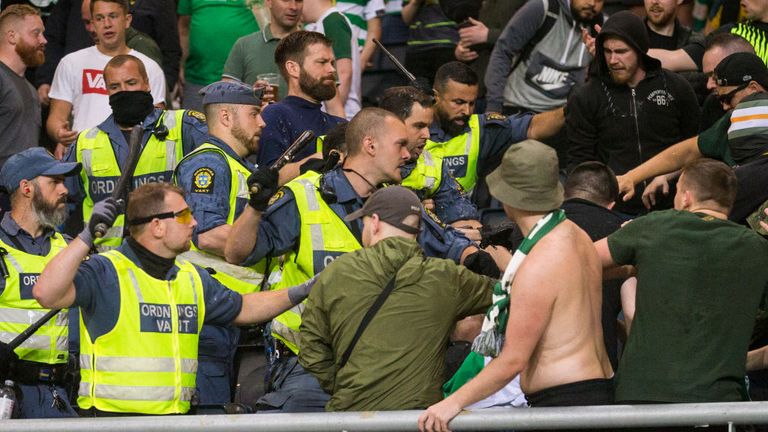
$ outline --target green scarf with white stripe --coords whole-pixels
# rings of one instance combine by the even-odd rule
[[[540,239],[549,233],[560,223],[566,219],[565,212],[560,209],[547,214],[539,220],[519,246],[513,255],[501,281],[495,284],[492,297],[492,304],[485,316],[482,327],[481,332],[473,342],[472,351],[462,364],[456,374],[442,387],[446,396],[454,392],[464,384],[480,372],[484,365],[483,356],[495,357],[499,354],[503,345],[509,310],[509,292],[516,273],[527,255]]]

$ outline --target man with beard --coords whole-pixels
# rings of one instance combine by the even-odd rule
[[[72,179],[66,184],[76,205],[82,203],[82,221],[88,222],[95,203],[110,196],[125,165],[128,153],[128,140],[131,128],[139,123],[145,130],[141,141],[142,153],[133,175],[133,187],[149,182],[170,182],[175,168],[179,160],[207,139],[207,129],[204,115],[196,111],[178,110],[163,110],[154,107],[145,65],[140,59],[131,55],[117,55],[104,66],[104,77],[112,113],[109,117],[96,127],[82,131],[75,144],[71,146],[65,160],[83,163],[84,168],[78,177]],[[119,246],[122,241],[124,221],[121,214],[115,224],[96,244],[101,248]]]
[[[612,16],[605,24],[595,40],[596,52],[595,67],[591,68],[591,78],[585,83],[576,87],[569,98],[566,113],[566,124],[569,142],[569,167],[588,161],[604,162],[618,175],[622,175],[653,157],[671,145],[696,134],[699,126],[700,111],[696,97],[689,83],[678,75],[661,68],[660,62],[648,55],[648,37],[643,20],[626,10]],[[630,202],[621,201],[616,204],[615,210],[626,215],[635,215],[645,212],[639,198]]]
[[[21,151],[37,145],[41,126],[40,105],[35,88],[23,77],[27,68],[41,65],[44,61],[44,50],[47,42],[43,34],[43,23],[38,12],[28,5],[10,5],[0,15],[0,107],[0,168],[8,158]],[[8,209],[7,196],[0,205],[4,210]]]
[[[282,39],[275,50],[275,60],[283,77],[288,84],[288,96],[279,102],[268,106],[263,113],[263,118],[266,123],[257,159],[258,165],[266,167],[274,163],[303,131],[310,130],[318,136],[324,135],[336,125],[347,120],[321,111],[322,102],[332,99],[336,94],[336,84],[332,41],[320,33],[314,32],[300,31],[291,34]],[[295,155],[296,162],[287,164],[280,172],[280,184],[283,184],[299,175],[299,166],[316,151],[313,146],[309,146]]]
[[[32,297],[32,287],[43,268],[67,244],[62,235],[54,229],[62,224],[67,215],[65,177],[76,175],[81,169],[80,163],[61,163],[43,148],[35,147],[21,152],[9,158],[0,172],[0,183],[11,195],[12,209],[4,215],[0,225],[0,258],[3,262],[0,284],[0,342],[8,343],[49,311]],[[21,391],[19,418],[71,417],[76,415],[70,405],[64,382],[68,360],[68,311],[62,310],[15,350],[15,359],[0,358],[0,375],[14,380]]]
[[[479,224],[477,208],[469,201],[454,178],[449,173],[449,168],[442,159],[434,156],[425,148],[429,133],[429,126],[434,118],[433,101],[430,97],[414,87],[406,86],[387,89],[384,93],[379,107],[395,114],[405,123],[408,135],[408,149],[410,156],[409,160],[401,169],[402,180],[401,185],[412,189],[422,201],[427,200],[424,207],[435,212],[440,220],[460,229],[477,228]]]
[[[473,191],[478,183],[497,166],[507,148],[511,145],[528,138],[541,140],[553,136],[563,127],[563,108],[538,114],[527,113],[508,117],[495,113],[481,115],[473,114],[478,92],[478,77],[467,65],[459,62],[451,62],[439,67],[434,81],[435,101],[434,120],[430,126],[430,137],[425,148],[434,155],[444,158],[450,168],[450,173],[466,191]],[[487,193],[474,193],[473,202],[480,208],[487,207],[490,199]]]
[[[391,112],[378,108],[364,108],[349,123],[346,133],[346,156],[342,165],[322,174],[311,171],[289,182],[278,191],[278,173],[272,169],[261,166],[247,182],[261,185],[260,191],[251,195],[248,205],[232,226],[225,250],[227,262],[249,266],[264,259],[270,260],[268,282],[271,290],[279,290],[294,284],[302,283],[324,270],[333,260],[341,255],[361,248],[362,226],[359,220],[344,222],[344,217],[362,207],[366,199],[383,183],[400,183],[401,168],[410,157],[406,128],[402,121]],[[301,346],[299,328],[303,309],[303,304],[279,316],[272,322],[271,333],[275,340],[270,344],[274,349],[270,369],[272,391],[258,401],[266,409],[279,409],[285,412],[308,411],[322,411],[328,398],[317,380],[296,363]],[[449,259],[478,273],[498,277],[500,271],[490,256],[473,245],[468,239],[451,228],[447,228],[422,212],[422,229],[417,239],[427,256]]]
[[[645,23],[647,32],[649,37],[649,48],[654,49],[675,50],[688,44],[692,34],[691,30],[681,25],[677,18],[677,10],[683,4],[684,0],[645,0],[644,4],[646,15]]]
[[[189,411],[195,390],[200,329],[204,325],[239,325],[264,322],[305,299],[312,283],[277,292],[260,292],[241,295],[226,288],[204,269],[177,257],[189,249],[196,222],[179,188],[168,183],[148,183],[130,193],[126,212],[131,236],[117,249],[86,258],[93,245],[94,227],[103,222],[109,227],[118,214],[116,200],[109,198],[96,204],[93,217],[86,228],[44,268],[32,290],[34,296],[44,307],[57,308],[76,306],[81,307],[80,353],[81,377],[78,404],[83,414],[94,416],[129,414],[183,414]]]
[[[178,165],[174,176],[175,182],[185,191],[189,205],[197,222],[192,239],[192,251],[185,253],[184,258],[197,265],[215,270],[214,277],[228,287],[242,294],[259,291],[263,271],[229,264],[223,259],[225,244],[233,222],[242,212],[248,200],[247,179],[255,168],[246,158],[257,152],[264,123],[261,118],[262,92],[255,94],[253,87],[233,82],[216,82],[202,89],[204,107],[210,135],[206,142],[185,157]],[[203,326],[200,340],[198,380],[199,399],[200,405],[223,404],[231,401],[230,383],[232,382],[233,362],[240,332],[236,327]]]
[[[581,37],[582,29],[602,23],[603,0],[537,0],[528,2],[518,10],[508,23],[497,41],[492,53],[485,77],[487,92],[486,112],[501,112],[508,114],[531,111],[540,112],[563,106],[573,85],[584,81],[591,56]]]

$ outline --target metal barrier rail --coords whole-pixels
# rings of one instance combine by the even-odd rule
[[[454,431],[473,430],[526,430],[640,427],[751,424],[768,424],[768,402],[741,402],[735,403],[668,404],[662,405],[627,405],[518,409],[493,409],[462,413],[449,424]],[[179,431],[191,432],[324,431],[411,431],[416,429],[417,420],[422,411],[381,411],[375,412],[276,414],[224,415],[98,418],[15,420],[0,420],[0,432],[59,432],[63,431],[94,432],[115,431],[146,432],[150,431],[167,432]]]

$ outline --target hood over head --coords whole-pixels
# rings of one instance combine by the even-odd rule
[[[595,53],[596,71],[601,77],[608,77],[609,73],[603,50],[603,45],[607,37],[612,36],[619,37],[635,50],[643,65],[644,70],[649,71],[661,69],[661,62],[647,54],[650,44],[645,24],[641,18],[628,11],[622,11],[613,15],[606,21],[596,39],[595,48]]]

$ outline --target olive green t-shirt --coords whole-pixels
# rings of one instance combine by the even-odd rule
[[[620,265],[632,264],[637,268],[636,316],[616,374],[616,401],[691,402],[722,402],[743,400],[746,355],[756,314],[768,281],[768,241],[744,227],[729,221],[684,211],[666,210],[638,218],[608,237],[608,246],[613,260]]]
[[[249,6],[250,2],[246,0],[179,0],[177,11],[179,15],[190,15],[189,53],[184,68],[186,80],[196,85],[206,85],[221,79],[223,67],[231,48],[238,38],[260,30]]]
[[[287,96],[287,84],[281,74],[278,66],[274,60],[274,52],[280,39],[274,36],[268,26],[261,31],[242,37],[236,41],[230,52],[223,69],[223,77],[233,78],[249,84],[255,83],[259,74],[274,73],[278,75],[279,83],[278,93],[280,101]]]

